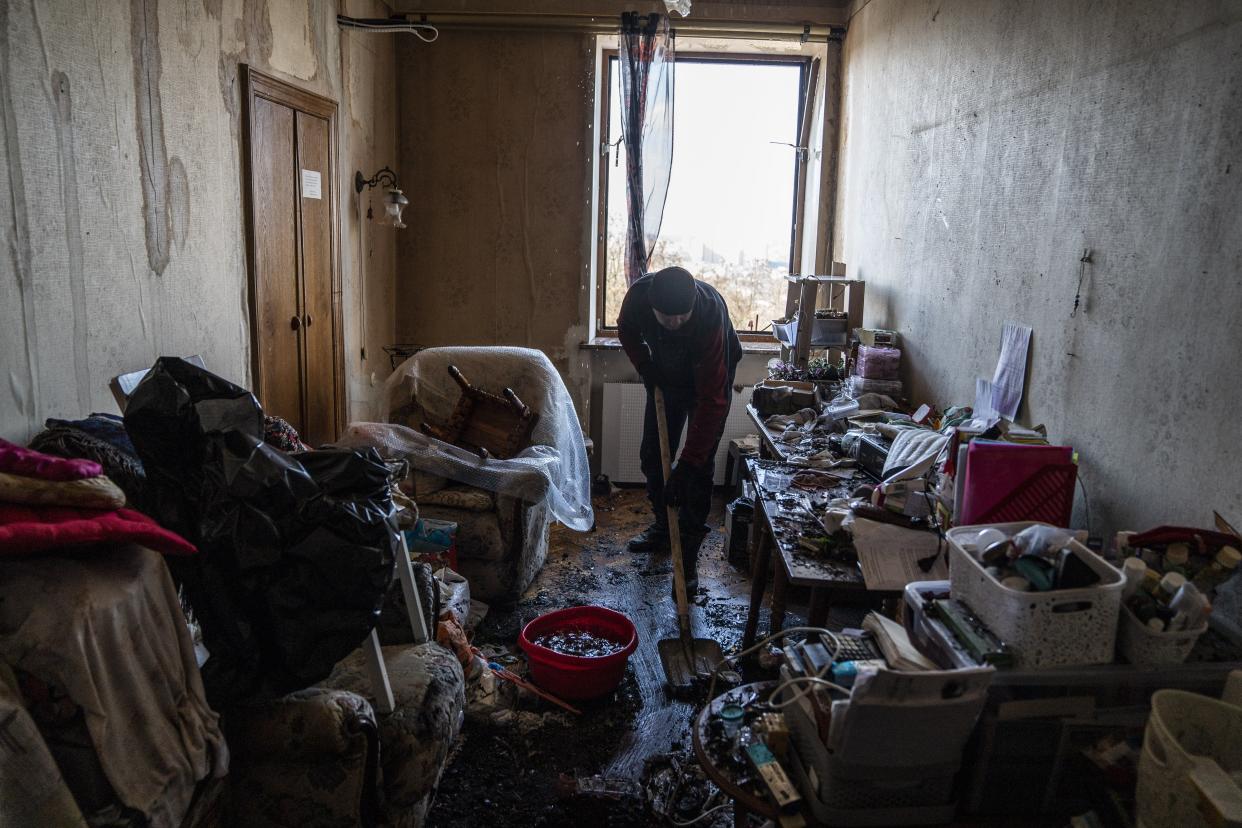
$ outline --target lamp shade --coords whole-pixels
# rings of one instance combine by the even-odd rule
[[[396,229],[403,229],[407,227],[402,218],[403,209],[408,205],[408,198],[404,196],[403,191],[394,187],[386,191],[383,199],[384,211],[377,221],[380,225],[392,227]]]

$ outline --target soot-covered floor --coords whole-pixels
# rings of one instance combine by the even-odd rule
[[[577,718],[544,704],[530,704],[526,710],[543,716],[521,715],[501,723],[468,719],[456,750],[446,770],[429,820],[432,826],[525,825],[646,825],[641,800],[628,797],[616,799],[574,795],[574,779],[600,775],[618,784],[639,782],[647,757],[689,747],[689,723],[694,707],[667,694],[655,642],[677,636],[675,609],[671,596],[671,562],[668,554],[630,554],[625,543],[648,524],[651,515],[643,491],[627,488],[595,499],[597,526],[592,533],[576,533],[554,525],[547,564],[517,606],[506,611],[493,608],[476,633],[476,644],[514,644],[522,625],[541,614],[568,606],[594,604],[625,612],[637,626],[640,642],[619,688],[613,695],[582,705],[583,715]],[[726,562],[722,549],[722,500],[717,496],[710,524],[714,527],[700,555],[701,593],[693,600],[692,621],[696,635],[717,639],[726,652],[739,647],[749,599],[750,575]],[[804,607],[793,603],[786,624],[800,623]]]

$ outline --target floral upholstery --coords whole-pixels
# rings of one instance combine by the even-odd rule
[[[232,754],[229,824],[241,826],[351,826],[373,824],[379,801],[376,772],[379,752],[378,729],[370,702],[355,693],[318,687],[296,692],[271,702],[231,709],[224,719]]]
[[[443,506],[477,512],[492,511],[496,508],[493,494],[485,490],[462,484],[457,484],[419,497],[418,502],[421,505],[430,505]]]
[[[391,714],[379,714],[381,801],[380,822],[385,825],[420,826],[429,808],[451,745],[459,732],[464,713],[464,678],[460,664],[451,652],[437,644],[382,647],[396,707]],[[327,688],[350,690],[369,699],[373,698],[370,682],[366,675],[364,654],[360,649],[340,662],[323,684]]]
[[[362,648],[337,663],[331,675],[317,686],[265,703],[235,708],[224,717],[233,756],[232,826],[423,825],[450,746],[460,730],[464,706],[464,676],[455,655],[436,643],[419,645],[401,644],[382,648],[396,707],[392,715],[377,714]],[[439,608],[429,566],[416,564],[413,571],[430,630]],[[391,634],[402,628],[408,642],[411,628],[402,603],[386,606],[383,640],[392,644]],[[395,583],[389,598],[402,592]]]

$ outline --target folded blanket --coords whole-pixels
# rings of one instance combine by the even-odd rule
[[[86,479],[102,474],[102,467],[97,463],[80,459],[66,459],[49,455],[0,439],[0,472],[53,481],[65,481]]]
[[[126,505],[126,496],[110,479],[102,475],[83,479],[62,481],[46,480],[40,478],[0,472],[0,501],[36,505],[92,508],[97,509],[117,509]]]
[[[95,438],[103,441],[131,456],[138,456],[124,425],[122,418],[114,414],[100,413],[93,413],[83,420],[66,420],[51,418],[45,421],[45,427],[49,429],[60,428],[73,428]]]
[[[52,425],[31,439],[30,447],[41,452],[67,458],[82,458],[96,462],[102,466],[105,475],[125,492],[130,505],[140,511],[148,512],[147,503],[150,495],[147,484],[145,471],[140,460],[135,455],[127,453],[113,443],[93,436],[85,431],[71,425]]]
[[[0,502],[0,556],[13,555],[101,543],[136,543],[162,553],[172,555],[191,555],[197,552],[196,547],[178,535],[163,528],[143,514],[126,509],[104,510],[46,506],[39,507]]]

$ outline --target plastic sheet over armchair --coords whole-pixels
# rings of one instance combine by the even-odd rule
[[[471,583],[472,595],[487,601],[504,602],[518,597],[542,566],[546,556],[549,523],[556,519],[573,530],[588,531],[595,521],[590,499],[590,474],[580,422],[567,388],[549,359],[539,350],[503,347],[448,347],[423,350],[402,364],[387,381],[381,401],[380,423],[352,423],[338,444],[350,447],[374,446],[384,457],[406,459],[419,474],[447,480],[447,487],[427,498],[416,492],[420,515],[458,522],[458,566]],[[423,434],[417,427],[424,421],[440,425],[448,420],[462,391],[447,369],[454,364],[474,385],[497,394],[507,387],[539,415],[531,433],[530,444],[509,459],[483,458],[470,451]]]

